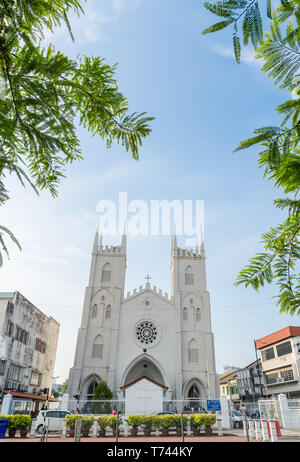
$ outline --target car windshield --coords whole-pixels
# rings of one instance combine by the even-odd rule
[[[233,411],[233,414],[236,416],[243,416],[243,413],[240,411]]]

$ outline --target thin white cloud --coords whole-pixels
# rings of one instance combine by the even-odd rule
[[[243,48],[241,55],[241,62],[253,66],[261,66],[261,60],[255,59],[254,51]],[[212,51],[224,57],[228,57],[234,59],[235,59],[234,54],[233,48],[229,46],[221,44],[213,44],[211,47]]]
[[[62,248],[62,253],[68,256],[74,257],[89,258],[90,258],[90,255],[80,248],[75,246],[67,246]]]
[[[104,30],[104,25],[117,21],[122,13],[129,8],[134,8],[139,6],[142,0],[102,0],[100,3],[99,0],[90,0],[83,5],[84,14],[79,15],[72,13],[69,14],[69,20],[76,43],[81,45],[84,43],[94,43],[100,40],[108,40],[107,30]],[[55,29],[54,33],[52,33],[48,30],[45,31],[45,42],[51,42],[58,46],[64,39],[71,44],[71,38],[67,29],[63,24],[62,27]]]

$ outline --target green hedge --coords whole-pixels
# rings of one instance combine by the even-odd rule
[[[212,426],[216,421],[216,415],[214,414],[192,414],[190,417],[191,427],[194,428],[200,429],[204,426],[208,428]]]

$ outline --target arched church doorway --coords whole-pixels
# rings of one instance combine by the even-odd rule
[[[95,390],[97,386],[101,380],[96,374],[94,374],[86,380],[82,390],[82,398],[89,401],[90,400],[93,398]]]
[[[161,383],[159,384],[165,385],[165,381],[161,372],[155,363],[148,358],[142,358],[133,364],[127,373],[124,382],[124,386],[144,376],[148,377],[156,382]]]
[[[189,389],[188,392],[188,399],[190,408],[199,408],[200,406],[200,391],[197,385],[196,384],[192,384]]]

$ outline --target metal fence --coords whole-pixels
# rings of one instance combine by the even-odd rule
[[[102,415],[111,414],[114,408],[122,414],[126,413],[125,399],[119,400],[79,400],[71,399],[68,403],[68,408],[67,410],[73,413],[78,413],[86,415]],[[202,412],[209,412],[207,406],[207,400],[201,399],[189,399],[187,400],[163,400],[162,408],[159,412],[183,413],[190,414]],[[145,414],[138,408],[135,410],[131,410],[130,414]]]

